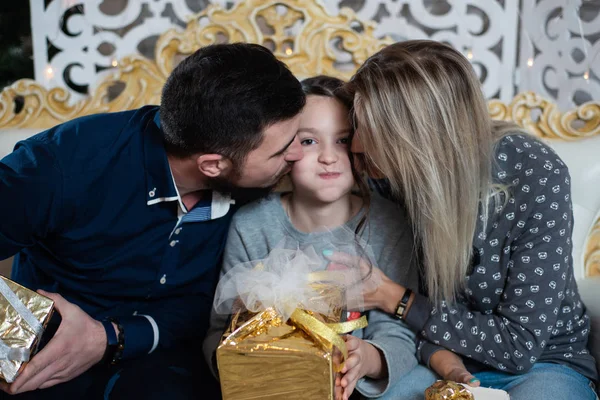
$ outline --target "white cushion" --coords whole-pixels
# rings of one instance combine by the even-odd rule
[[[4,158],[8,154],[12,152],[14,147],[17,142],[25,139],[42,131],[38,129],[12,129],[0,129],[0,159]]]
[[[599,372],[600,370],[600,276],[590,277],[578,281],[578,287],[583,301],[587,308],[588,313],[591,319],[591,331],[589,339],[589,347],[596,360]]]
[[[583,260],[586,241],[593,223],[600,214],[600,135],[590,138],[572,141],[545,140],[545,142],[554,149],[567,165],[570,171],[573,208],[574,216],[573,239],[573,254],[574,270],[576,278],[583,278],[585,274]]]

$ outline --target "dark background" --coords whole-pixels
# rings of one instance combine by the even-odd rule
[[[4,0],[0,2],[0,90],[4,87],[21,78],[34,78],[34,67],[33,62],[29,4],[29,0]]]

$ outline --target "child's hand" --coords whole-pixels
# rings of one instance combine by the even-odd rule
[[[432,355],[429,363],[430,367],[444,379],[454,381],[454,382],[466,384],[473,387],[476,387],[480,385],[480,381],[468,372],[460,356],[448,350],[439,350]]]
[[[337,373],[335,381],[334,391],[335,389],[334,395],[334,399],[337,400],[342,400],[344,399],[343,394],[344,390],[341,386],[341,373]]]
[[[343,400],[348,400],[355,388],[357,381],[364,376],[368,376],[375,379],[381,378],[386,373],[382,356],[379,351],[374,346],[367,342],[350,335],[345,335],[345,340],[349,356],[342,370],[341,386],[343,390],[342,395]]]

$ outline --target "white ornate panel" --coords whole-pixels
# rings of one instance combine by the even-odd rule
[[[389,35],[397,40],[427,38],[448,42],[470,58],[481,79],[486,96],[508,101],[519,91],[533,90],[549,98],[556,99],[563,110],[573,106],[573,95],[578,91],[576,103],[600,96],[600,56],[595,59],[600,53],[600,0],[587,0],[582,8],[582,29],[587,42],[585,55],[579,35],[579,25],[576,11],[582,0],[322,0],[330,13],[336,13],[341,6],[349,6],[356,11],[361,19],[373,19],[379,22],[376,34],[380,36]],[[187,15],[200,11],[209,2],[227,6],[242,0],[30,0],[31,6],[36,78],[47,85],[67,87],[73,94],[73,100],[81,97],[117,59],[136,52],[152,58],[155,37],[170,28],[185,25]],[[589,66],[589,80],[582,79]],[[555,18],[559,9],[563,9],[561,18]],[[533,57],[533,64],[530,68],[526,61]],[[345,55],[339,54],[341,63]]]
[[[518,86],[520,90],[531,90],[549,98],[555,98],[560,109],[568,109],[583,102],[600,98],[600,0],[522,0],[523,8],[521,12],[522,22]]]
[[[80,98],[92,84],[98,81],[99,76],[121,58],[129,54],[140,53],[151,56],[155,38],[166,30],[178,26],[184,27],[187,20],[187,16],[200,10],[196,8],[190,8],[185,0],[43,0],[30,0],[32,31],[36,80],[44,82],[49,86],[60,86],[69,88],[73,94],[72,101]],[[214,0],[210,2],[225,5],[226,1]],[[100,45],[109,52],[100,52]],[[60,49],[54,56],[48,57],[57,51],[52,48]],[[202,3],[199,1],[191,1],[188,3]]]
[[[515,62],[516,35],[518,18],[517,1],[504,1],[505,5],[493,0],[428,1],[424,0],[370,0],[359,2],[361,4],[353,7],[362,19],[374,19],[378,21],[377,35],[391,35],[395,40],[418,39],[431,39],[447,42],[471,58],[472,62],[482,81],[485,95],[489,98],[495,97],[507,102],[514,96],[514,88],[512,84]],[[325,0],[326,4],[332,9],[339,6],[340,0]],[[352,3],[343,0],[342,4]]]

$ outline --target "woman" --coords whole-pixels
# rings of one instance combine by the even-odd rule
[[[596,364],[587,347],[590,322],[580,298],[573,274],[571,254],[572,212],[568,169],[553,151],[512,124],[492,122],[476,76],[467,59],[449,46],[434,41],[407,41],[388,46],[367,60],[347,86],[354,95],[356,131],[351,150],[362,158],[371,177],[387,179],[374,181],[383,193],[406,206],[421,251],[422,281],[426,294],[417,294],[388,279],[373,293],[365,294],[372,306],[397,315],[421,334],[420,359],[443,376],[467,382],[479,380],[482,385],[508,391],[512,399],[553,398],[596,399],[591,383],[597,379]],[[476,376],[455,374],[462,368],[447,368],[445,361],[454,354],[461,355],[467,369]]]

